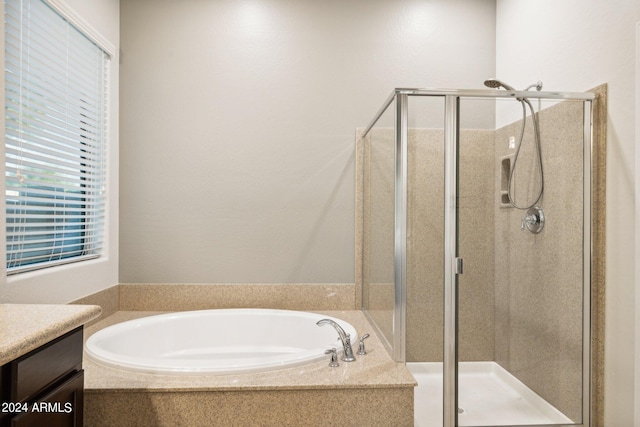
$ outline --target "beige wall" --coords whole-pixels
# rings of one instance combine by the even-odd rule
[[[379,1],[273,1],[269,2],[121,0],[121,137],[120,282],[275,283],[354,282],[354,128],[366,125],[393,87],[475,87],[494,70],[494,34],[495,4],[494,0]]]

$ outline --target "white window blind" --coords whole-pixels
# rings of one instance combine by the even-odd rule
[[[98,257],[101,251],[105,218],[106,116],[108,55],[42,0],[5,0],[5,150],[7,274]]]

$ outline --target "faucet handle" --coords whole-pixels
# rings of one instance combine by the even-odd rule
[[[357,354],[359,355],[363,355],[367,354],[365,347],[364,340],[370,337],[370,334],[367,333],[359,339],[359,344]]]
[[[329,365],[331,367],[338,367],[339,365],[336,347],[325,351],[325,354],[331,354],[331,357]]]

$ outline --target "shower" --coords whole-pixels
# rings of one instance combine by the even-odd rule
[[[522,104],[522,122],[519,139],[514,157],[513,166],[510,171],[507,194],[510,205],[521,210],[528,210],[536,206],[542,197],[544,186],[544,174],[542,162],[540,135],[538,119],[533,107],[527,97],[515,98]],[[515,201],[514,188],[515,186],[513,178],[518,162],[520,152],[523,142],[526,124],[526,104],[530,108],[534,131],[534,147],[537,160],[539,187],[538,193],[533,202],[529,204],[520,205]],[[484,85],[490,88],[497,89],[501,87],[507,90],[516,91],[513,87],[497,79],[493,78],[484,81]],[[525,91],[535,87],[537,91],[541,91],[543,84],[542,80],[528,86]],[[523,228],[527,217],[531,221],[536,221],[529,215],[536,215],[533,212],[523,219]]]
[[[415,394],[417,425],[440,427],[513,425],[591,425],[591,269],[592,131],[594,94],[538,91],[541,81],[522,91],[495,79],[485,83],[494,90],[434,89],[395,88],[356,141],[358,180],[358,267],[363,312],[395,361],[405,362],[419,384]],[[525,239],[513,225],[537,220],[528,207],[541,201],[543,163],[545,216],[554,219],[551,231]],[[515,122],[500,116],[499,105],[514,107],[513,99],[521,103],[524,115],[516,114]],[[490,382],[499,377],[509,381],[509,396],[518,396],[516,404],[496,391],[502,387]],[[505,142],[513,137],[515,143],[520,133],[519,147],[510,148]],[[533,185],[525,194],[521,186],[523,177]],[[545,151],[540,150],[540,130],[544,129]],[[533,120],[533,132],[524,130],[526,120]],[[513,193],[510,204],[506,194],[509,181]],[[517,157],[519,174],[511,176]]]

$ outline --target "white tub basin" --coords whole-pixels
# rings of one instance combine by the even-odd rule
[[[336,330],[330,325],[318,326],[315,322],[328,318],[338,323],[350,336],[353,345],[357,340],[357,332],[352,325],[340,319],[323,315],[297,311],[262,309],[218,309],[164,314],[137,319],[110,326],[95,333],[87,340],[85,348],[88,357],[96,362],[123,369],[161,374],[221,374],[263,371],[290,367],[330,358],[323,353],[330,348],[342,349]]]

